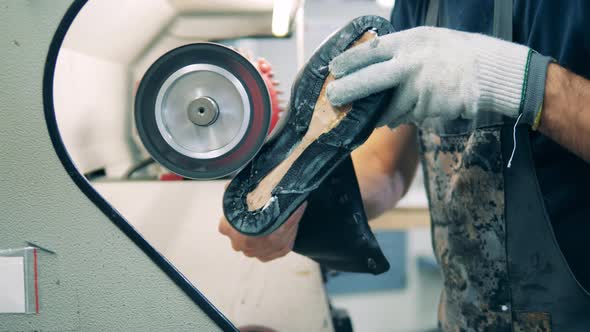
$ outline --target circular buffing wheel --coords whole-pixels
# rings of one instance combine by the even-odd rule
[[[160,57],[148,70],[141,81],[135,99],[135,124],[143,144],[154,159],[173,172],[184,177],[198,179],[212,179],[232,174],[251,160],[264,143],[268,134],[272,109],[268,89],[262,76],[250,61],[232,49],[215,43],[195,43],[177,48]]]

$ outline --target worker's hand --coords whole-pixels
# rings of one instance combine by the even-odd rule
[[[527,47],[484,35],[431,27],[419,27],[379,37],[373,41],[353,48],[336,57],[330,65],[332,73],[337,79],[328,85],[327,96],[331,103],[339,106],[387,89],[394,88],[390,106],[383,116],[379,124],[395,127],[403,123],[413,123],[420,126],[429,118],[452,120],[460,117],[471,119],[481,110],[493,111],[516,118],[525,104],[525,93],[531,84],[544,91],[544,81],[548,59],[533,52]],[[531,105],[533,114],[523,117],[524,122],[531,123],[540,105]],[[539,58],[545,59],[540,65]],[[533,67],[537,68],[533,76]],[[528,84],[524,83],[528,76]]]
[[[307,203],[303,203],[288,219],[285,223],[272,233],[261,237],[254,237],[243,235],[232,227],[224,217],[220,220],[219,227],[219,232],[224,235],[230,238],[233,249],[237,251],[242,251],[245,256],[258,258],[261,262],[267,262],[287,255],[293,248],[298,228],[299,223],[304,213]]]

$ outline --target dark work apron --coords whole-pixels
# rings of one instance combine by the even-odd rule
[[[506,167],[512,151],[514,120],[483,110],[475,120],[427,121],[419,131],[419,141],[426,188],[429,200],[434,251],[443,272],[444,286],[439,305],[439,327],[445,331],[515,331],[519,332],[552,331],[564,332],[577,331],[590,331],[590,296],[575,279],[557,244],[538,184],[532,157],[528,126],[518,126],[516,132],[516,149],[511,168]],[[495,0],[493,35],[512,40],[512,0]],[[426,25],[438,26],[438,0],[431,0],[426,19]]]

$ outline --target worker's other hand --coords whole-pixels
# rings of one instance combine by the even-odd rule
[[[232,227],[224,217],[220,220],[219,227],[219,232],[224,235],[230,238],[232,246],[234,250],[243,252],[246,257],[254,257],[263,262],[267,262],[287,255],[293,248],[297,233],[299,223],[304,213],[307,203],[304,203],[291,215],[285,223],[272,233],[264,236],[258,237],[247,236],[239,232]]]
[[[330,64],[330,69],[336,80],[328,85],[327,96],[332,104],[339,106],[393,87],[391,104],[378,125],[398,126],[403,123],[413,123],[421,127],[425,119],[434,118],[449,120],[461,117],[471,119],[482,109],[493,111],[512,117],[518,117],[524,93],[523,88],[529,58],[530,48],[483,35],[433,27],[419,27],[379,37],[371,42],[353,48],[336,57]]]

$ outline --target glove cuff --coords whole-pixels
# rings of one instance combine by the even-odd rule
[[[524,99],[523,99],[526,86],[525,82],[531,50],[527,47],[520,45],[489,37],[485,37],[486,40],[482,41],[482,45],[478,48],[476,60],[476,85],[474,88],[478,89],[477,110],[487,110],[497,112],[514,118],[518,116]]]
[[[552,58],[538,54],[537,52],[531,51],[530,54],[530,59],[528,63],[528,69],[524,91],[522,107],[521,108],[522,118],[521,122],[528,124],[532,127],[533,130],[537,130],[539,123],[545,92],[545,88],[548,66],[553,60]]]

